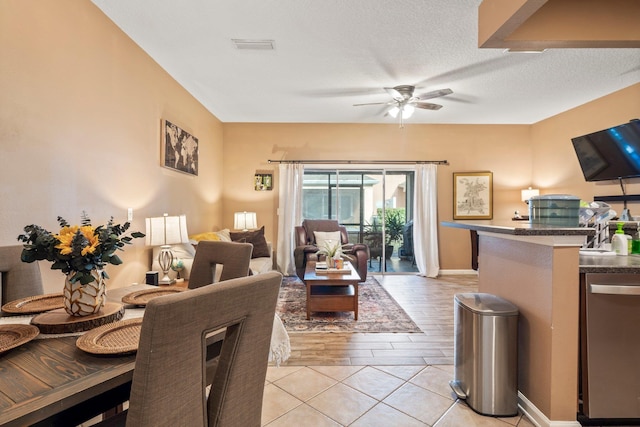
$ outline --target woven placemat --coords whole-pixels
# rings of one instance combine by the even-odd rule
[[[163,286],[153,289],[147,289],[133,292],[122,297],[122,302],[126,304],[131,304],[139,306],[146,306],[149,300],[161,296],[168,295],[189,290],[183,287],[173,286]]]
[[[2,306],[2,311],[6,313],[15,314],[32,314],[45,312],[51,310],[62,308],[64,307],[63,295],[60,292],[55,294],[48,294],[32,296],[9,302]]]
[[[39,334],[39,329],[33,325],[15,324],[10,324],[6,325],[0,325],[0,354],[25,343],[30,341]]]
[[[137,351],[142,323],[143,318],[135,318],[122,321],[119,321],[101,326],[90,331],[78,338],[76,345],[79,349],[92,354],[122,354],[133,353]]]

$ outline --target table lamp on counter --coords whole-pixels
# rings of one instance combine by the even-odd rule
[[[185,215],[175,216],[169,216],[165,213],[162,217],[158,217],[146,218],[146,246],[160,246],[161,249],[158,256],[158,262],[164,276],[159,280],[159,284],[164,285],[168,285],[176,282],[169,277],[169,271],[173,263],[174,257],[171,249],[171,245],[189,242]]]
[[[234,228],[237,230],[247,231],[253,229],[257,229],[257,218],[255,212],[249,212],[243,211],[245,212],[236,212],[234,215]]]

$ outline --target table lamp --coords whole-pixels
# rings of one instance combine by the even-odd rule
[[[165,213],[162,217],[158,217],[146,218],[146,244],[149,246],[160,246],[161,248],[158,258],[158,262],[163,273],[163,277],[160,279],[159,284],[166,285],[175,283],[175,280],[171,279],[168,274],[174,259],[171,249],[171,244],[187,243],[189,242],[186,223],[186,215],[174,216],[169,216]]]
[[[539,189],[532,189],[532,187],[528,187],[528,189],[525,189],[521,190],[521,200],[526,203],[528,204],[530,199],[535,196],[539,196]]]
[[[257,218],[255,212],[249,212],[243,211],[245,212],[236,212],[234,215],[234,228],[238,230],[247,231],[250,229],[254,229],[258,228],[257,225]]]

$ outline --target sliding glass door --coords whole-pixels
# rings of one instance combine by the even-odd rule
[[[418,272],[413,257],[413,242],[412,235],[414,171],[374,169],[357,170],[320,169],[316,170],[305,170],[303,192],[303,219],[335,219],[348,230],[350,243],[364,243],[369,246],[370,252],[369,271],[379,273]]]

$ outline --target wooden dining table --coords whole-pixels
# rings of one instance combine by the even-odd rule
[[[135,354],[123,356],[95,356],[78,349],[75,344],[77,337],[62,337],[46,339],[37,339],[11,350],[0,357],[0,426],[50,425],[72,426],[83,422],[128,400],[135,362]]]
[[[116,407],[129,399],[136,354],[116,355],[95,355],[81,350],[75,345],[79,335],[46,337],[41,336],[0,355],[0,426],[74,426]],[[288,358],[289,344],[288,337],[277,314],[274,323],[270,361],[280,362]],[[121,302],[123,296],[133,292],[149,289],[149,285],[140,284],[108,290],[108,301]],[[209,344],[207,358],[215,357],[225,336],[223,331],[208,338]],[[134,312],[135,306],[125,305],[127,311]],[[11,322],[11,318],[1,316],[1,320]],[[283,345],[288,351],[282,351]],[[134,317],[142,315],[138,312]]]
[[[74,426],[112,409],[129,399],[136,358],[135,354],[118,355],[94,355],[81,350],[76,346],[77,336],[40,337],[8,351],[0,355],[0,426]],[[121,301],[122,297],[128,293],[148,288],[148,285],[134,285],[108,291],[108,300],[113,301]],[[221,343],[225,333],[221,333],[210,341]],[[3,317],[2,320],[11,322],[10,318]]]
[[[77,425],[95,416],[107,411],[128,400],[135,363],[136,354],[116,355],[97,355],[84,352],[76,346],[78,335],[63,335],[50,338],[42,336],[0,355],[0,426],[24,426],[28,425],[65,426]],[[118,302],[128,293],[147,288],[147,285],[134,285],[108,291],[108,300]],[[11,318],[3,317],[3,321],[11,321]]]

